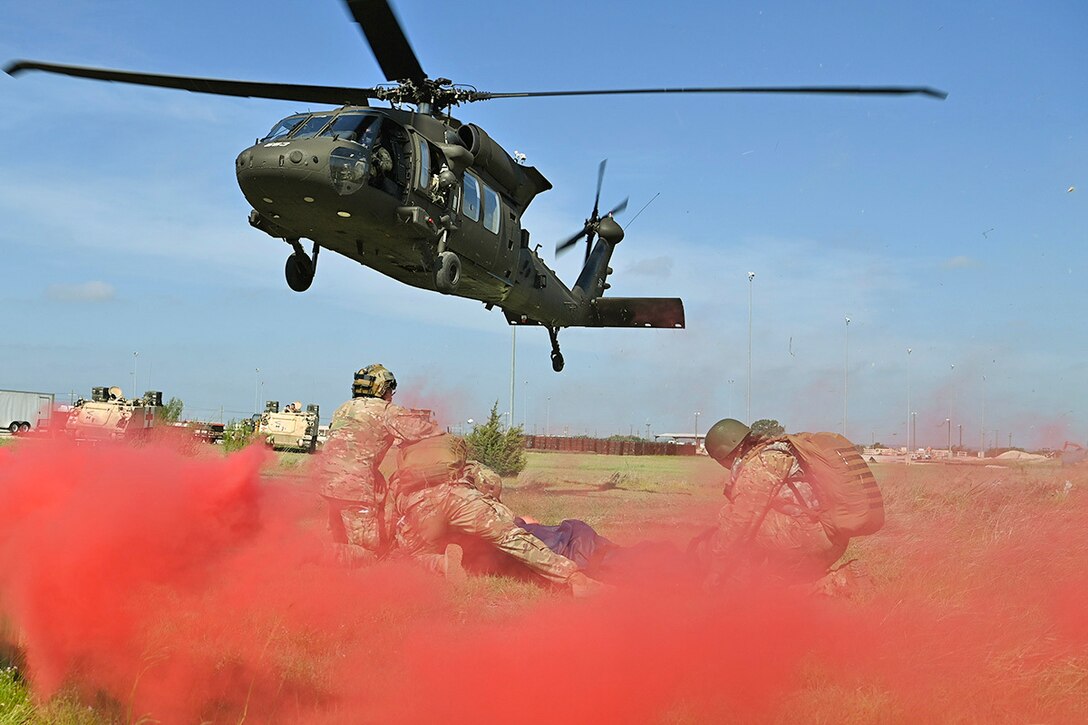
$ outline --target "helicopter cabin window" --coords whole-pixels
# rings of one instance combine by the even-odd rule
[[[430,153],[429,145],[423,137],[418,137],[419,174],[418,181],[418,188],[425,190],[431,186]]]
[[[293,130],[299,126],[306,117],[305,113],[288,117],[278,122],[265,137],[260,140],[263,142],[271,142],[288,136]]]
[[[365,113],[342,113],[319,135],[326,136],[334,136],[341,140],[363,143],[366,136],[376,118],[375,114]],[[375,127],[374,132],[378,131]]]
[[[462,206],[462,213],[473,221],[478,221],[480,217],[480,193],[478,180],[471,173],[464,173],[464,192]]]
[[[303,123],[295,132],[292,137],[295,140],[315,137],[326,125],[332,117],[332,114],[313,115]]]
[[[501,207],[498,194],[487,185],[483,184],[483,222],[486,229],[496,234],[499,232]]]

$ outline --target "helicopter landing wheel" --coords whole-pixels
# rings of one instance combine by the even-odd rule
[[[547,327],[552,347],[551,354],[552,369],[557,373],[562,371],[564,367],[564,359],[559,347],[558,338],[558,327]]]
[[[457,288],[460,279],[461,265],[459,257],[454,252],[444,251],[438,255],[438,265],[435,275],[435,285],[437,290],[444,294],[448,294],[452,292]]]
[[[285,275],[288,286],[296,292],[304,292],[310,287],[314,277],[314,265],[308,256],[304,253],[295,252],[288,256],[285,267]]]

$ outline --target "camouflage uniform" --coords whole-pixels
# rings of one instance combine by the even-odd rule
[[[396,509],[400,516],[397,527],[398,548],[429,565],[452,537],[459,535],[484,541],[550,582],[566,585],[572,583],[572,577],[579,572],[574,562],[553,552],[538,539],[516,525],[512,511],[492,496],[477,489],[464,475],[457,480],[413,491],[395,493]]]
[[[393,443],[410,443],[442,433],[429,414],[404,408],[379,398],[357,397],[341,405],[333,415],[328,439],[321,454],[322,494],[329,502],[330,524],[334,541],[364,548],[371,553],[379,553],[390,541],[392,510],[386,503],[386,481],[377,468]]]
[[[849,539],[830,536],[823,525],[810,513],[820,506],[810,485],[800,480],[790,480],[802,471],[786,441],[760,442],[751,450],[734,462],[725,493],[729,501],[719,514],[719,524],[710,541],[710,549],[720,567],[730,568],[739,563],[763,565],[784,576],[817,579],[844,553]]]
[[[461,480],[493,498],[497,501],[501,500],[501,496],[503,484],[501,477],[491,469],[477,461],[468,461],[465,465],[461,476]]]

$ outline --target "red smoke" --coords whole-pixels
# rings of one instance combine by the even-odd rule
[[[660,576],[664,560],[648,556],[632,580],[588,602],[480,578],[456,589],[402,561],[348,572],[325,559],[322,505],[302,477],[261,475],[271,456],[256,447],[230,456],[185,456],[166,446],[71,448],[56,442],[28,442],[0,452],[0,609],[20,634],[29,677],[40,698],[68,686],[127,721],[334,723],[406,721],[493,722],[514,720],[583,722],[858,721],[1078,721],[1088,715],[1088,619],[1084,566],[1088,479],[1062,470],[1038,475],[978,469],[928,482],[901,468],[887,478],[889,525],[856,547],[872,576],[873,588],[852,599],[825,599],[767,584],[705,591],[698,577]]]

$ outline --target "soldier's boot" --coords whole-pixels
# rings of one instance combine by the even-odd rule
[[[597,596],[613,588],[611,586],[589,577],[581,572],[577,572],[568,579],[572,595],[576,598],[587,598]]]
[[[443,575],[447,582],[454,583],[463,582],[466,578],[466,573],[463,567],[462,561],[463,557],[463,550],[461,546],[451,543],[446,546],[441,566]]]

